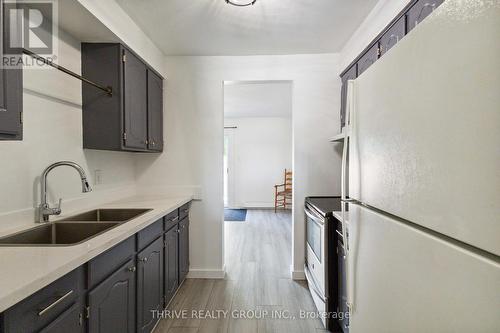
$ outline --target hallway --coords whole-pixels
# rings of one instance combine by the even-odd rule
[[[315,308],[305,283],[290,280],[291,248],[291,215],[289,211],[275,213],[271,210],[249,210],[246,222],[225,222],[225,258],[227,275],[224,280],[194,279],[187,279],[167,310],[187,310],[187,318],[163,319],[158,325],[155,333],[204,332],[244,333],[269,332],[303,333],[308,332],[324,332],[320,319],[300,319],[300,311],[313,312]],[[197,312],[207,316],[212,314],[221,318],[194,318],[192,310],[207,310],[212,312]],[[258,317],[256,318],[240,318],[244,315]],[[223,311],[227,311],[225,316]]]

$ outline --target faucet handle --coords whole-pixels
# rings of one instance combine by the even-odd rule
[[[62,214],[61,213],[61,208],[62,202],[62,198],[60,198],[58,202],[58,204],[56,208],[54,208],[54,211],[56,215]]]

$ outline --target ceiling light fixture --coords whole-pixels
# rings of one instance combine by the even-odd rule
[[[228,4],[239,7],[243,7],[253,5],[258,1],[256,0],[225,0],[227,4]]]

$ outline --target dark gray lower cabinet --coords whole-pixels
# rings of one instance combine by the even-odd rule
[[[161,311],[163,307],[164,269],[164,248],[163,237],[160,237],[137,255],[137,315],[137,332],[151,332],[159,317],[153,315],[153,310]]]
[[[170,213],[118,244],[6,310],[0,314],[0,333],[81,333],[85,332],[96,333],[118,332],[123,333],[150,333],[158,321],[153,312],[155,310],[161,311],[174,296],[189,270],[189,203]]]
[[[136,271],[135,260],[131,259],[114,273],[95,288],[89,292],[88,297],[89,314],[88,323],[89,332],[94,333],[105,333],[112,332],[131,333],[135,332],[135,317],[136,295]]]
[[[179,223],[179,283],[182,283],[186,277],[189,271],[189,218],[186,218]]]
[[[168,231],[165,235],[165,262],[164,266],[165,272],[165,289],[164,287],[165,295],[165,305],[167,305],[174,295],[179,285],[179,271],[178,267],[179,263],[178,248],[178,226],[176,225]]]
[[[5,333],[15,333],[38,332],[46,327],[47,332],[57,332],[56,327],[68,325],[68,320],[75,324],[74,319],[82,313],[82,299],[84,287],[84,269],[81,267],[69,273],[10,308],[1,315],[0,332]],[[56,320],[59,324],[54,327],[52,325]],[[67,313],[68,309],[72,309],[71,314]],[[81,330],[80,326],[76,332]],[[78,314],[73,311],[79,311]]]

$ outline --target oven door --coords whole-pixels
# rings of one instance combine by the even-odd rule
[[[326,254],[325,249],[326,245],[325,232],[325,220],[306,205],[305,211],[306,219],[307,248],[306,251],[306,264],[309,272],[312,276],[313,281],[309,282],[314,282],[316,291],[321,294],[322,298],[326,298],[325,271],[326,273]]]

